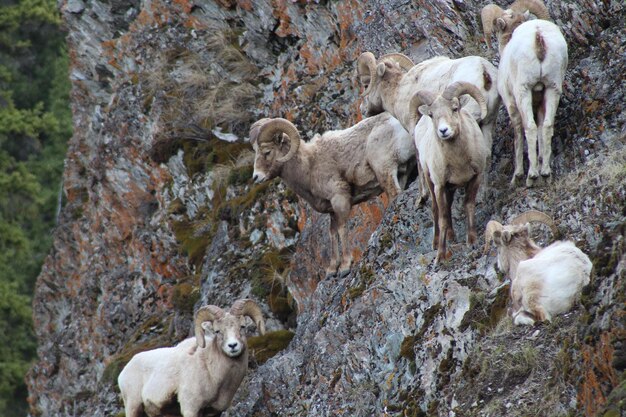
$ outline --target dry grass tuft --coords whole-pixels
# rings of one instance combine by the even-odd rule
[[[214,30],[207,32],[203,39],[207,48],[200,53],[178,47],[162,52],[150,70],[141,74],[139,80],[143,95],[144,110],[157,116],[160,129],[156,136],[151,154],[156,162],[164,162],[182,145],[182,141],[206,142],[213,136],[211,130],[219,126],[225,132],[231,132],[241,135],[245,134],[253,116],[252,110],[256,105],[260,90],[253,84],[259,71],[239,49],[234,31]]]

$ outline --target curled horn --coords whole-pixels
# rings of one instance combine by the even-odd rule
[[[250,128],[249,139],[250,137],[250,143],[253,144],[258,138],[260,128],[266,123],[272,119],[268,118],[262,118],[252,124]]]
[[[458,81],[449,85],[444,91],[442,95],[445,99],[449,100],[456,96],[458,98],[462,95],[467,94],[471,96],[479,104],[481,112],[481,120],[485,118],[487,114],[487,108],[486,101],[483,94],[476,86],[472,84],[467,82]]]
[[[411,59],[405,55],[401,53],[390,53],[386,54],[379,58],[379,62],[383,61],[388,60],[398,63],[401,69],[407,71],[415,65]]]
[[[206,346],[205,341],[205,333],[202,327],[202,323],[206,321],[211,321],[222,318],[224,315],[224,311],[220,307],[213,305],[209,305],[201,308],[197,311],[194,319],[195,335],[197,344],[200,348],[204,348]]]
[[[365,52],[360,55],[357,61],[357,72],[361,83],[366,86],[363,96],[367,95],[371,90],[372,86],[376,80],[376,59],[374,55],[370,52]]]
[[[258,331],[260,335],[265,335],[265,322],[261,310],[257,304],[253,300],[249,299],[241,299],[234,302],[230,310],[231,314],[239,316],[244,315],[249,317],[255,322]]]
[[[275,118],[266,122],[260,127],[258,135],[258,143],[260,144],[272,141],[276,133],[286,134],[290,140],[290,147],[288,153],[276,160],[279,162],[286,162],[294,156],[300,145],[301,139],[297,129],[290,121],[282,118]]]
[[[498,6],[494,4],[489,4],[481,9],[481,21],[482,23],[485,41],[488,47],[491,48],[491,36],[493,32],[493,23],[496,18],[500,17],[504,14],[504,10]]]
[[[414,94],[410,101],[409,108],[409,114],[411,118],[410,126],[414,127],[420,119],[421,115],[419,112],[419,107],[424,104],[429,105],[433,103],[436,98],[436,94],[430,91],[421,90]]]
[[[494,220],[490,220],[487,224],[485,231],[485,244],[483,253],[485,254],[489,251],[489,246],[493,238],[493,235],[495,231],[501,231],[503,228],[502,224]]]
[[[554,235],[558,235],[558,229],[557,229],[553,219],[545,213],[535,210],[530,210],[525,212],[514,218],[511,222],[512,225],[519,225],[531,222],[533,221],[538,222],[545,224],[550,227],[551,230]]]
[[[516,0],[509,8],[517,13],[523,14],[527,10],[531,13],[535,15],[538,19],[547,20],[551,20],[550,15],[548,9],[544,3],[540,0]]]

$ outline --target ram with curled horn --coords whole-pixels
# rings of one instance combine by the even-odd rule
[[[136,354],[123,369],[118,378],[118,382],[124,403],[126,416],[131,417],[147,416],[152,417],[168,414],[178,403],[182,417],[218,416],[229,407],[233,398],[247,371],[248,365],[248,353],[246,335],[242,330],[245,326],[245,316],[249,317],[255,322],[258,332],[263,335],[265,331],[265,323],[261,309],[253,300],[244,299],[236,301],[228,311],[214,305],[205,306],[199,309],[194,318],[195,337],[189,338],[172,347],[160,348]]]
[[[363,95],[361,113],[371,116],[387,110],[396,118],[413,138],[415,127],[421,115],[415,113],[409,103],[419,90],[429,90],[435,93],[441,93],[450,84],[458,81],[471,83],[478,88],[486,100],[487,112],[486,117],[475,101],[464,98],[463,104],[479,124],[483,140],[491,156],[492,139],[500,101],[496,87],[497,77],[497,68],[483,57],[473,56],[453,59],[443,56],[437,56],[416,64],[407,71],[381,59],[377,60],[371,52],[365,52],[357,59],[357,73],[365,89]],[[425,180],[420,171],[420,193],[418,206],[425,202],[429,194]]]
[[[542,212],[531,210],[513,219],[510,224],[504,225],[494,220],[488,222],[485,232],[485,254],[493,240],[497,248],[497,267],[507,274],[511,281],[511,304],[510,313],[515,324],[532,324],[536,321],[550,321],[553,316],[569,311],[579,297],[583,286],[589,284],[592,265],[590,259],[571,241],[557,241],[544,248],[536,244],[530,236],[530,222],[539,222],[548,225],[554,234],[557,235],[557,229],[551,217]]]
[[[352,206],[375,197],[384,191],[392,200],[403,189],[411,172],[415,167],[415,147],[410,137],[398,122],[386,112],[363,120],[349,129],[326,132],[307,142],[302,140],[295,126],[286,119],[262,119],[251,125],[250,140],[255,152],[253,179],[256,183],[279,177],[298,195],[309,203],[314,210],[321,213],[329,213],[331,218],[330,225],[331,258],[326,271],[326,276],[349,273],[352,260],[352,252],[347,239],[346,224]]]
[[[469,56],[455,60],[444,56],[437,56],[414,65],[410,58],[398,53],[384,55],[377,60],[372,52],[363,52],[357,60],[357,75],[364,88],[363,96],[367,98],[367,109],[364,115],[371,116],[388,110],[412,136],[417,120],[409,108],[410,101],[417,91],[426,89],[440,93],[450,84],[457,81],[463,81],[475,85],[485,97],[487,106],[487,115],[483,117],[476,103],[468,101],[467,108],[479,122],[487,145],[491,150],[492,136],[500,100],[496,88],[497,69],[489,61],[477,56]]]
[[[433,231],[433,249],[437,249],[436,263],[448,257],[447,243],[455,239],[452,221],[451,210],[456,188],[465,187],[465,199],[464,204],[467,226],[467,245],[472,246],[476,243],[475,210],[476,198],[485,170],[489,153],[476,120],[461,104],[461,96],[468,95],[474,99],[480,108],[482,117],[488,112],[485,99],[477,86],[464,82],[455,82],[446,87],[441,94],[434,91],[419,90],[410,101],[411,112],[422,115],[415,128],[414,137],[419,157],[420,166],[428,185],[432,202]]]

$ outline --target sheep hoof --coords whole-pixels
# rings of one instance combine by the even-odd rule
[[[538,176],[533,177],[529,176],[528,177],[526,180],[526,186],[529,188],[531,188],[537,185]]]
[[[523,174],[514,174],[514,175],[511,181],[511,186],[516,187],[520,186],[521,182],[522,182]]]
[[[542,180],[545,185],[551,184],[552,180],[552,176],[551,173],[545,174],[542,173]]]
[[[335,270],[327,270],[326,273],[325,278],[327,279],[332,278],[336,275],[337,271]]]

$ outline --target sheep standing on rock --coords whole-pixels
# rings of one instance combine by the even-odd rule
[[[485,253],[492,239],[498,249],[497,268],[508,273],[511,281],[511,294],[512,306],[510,312],[515,324],[532,324],[536,321],[550,321],[553,316],[568,311],[579,297],[582,287],[589,283],[592,264],[589,258],[570,241],[558,241],[544,248],[539,247],[530,237],[529,222],[535,221],[547,224],[555,234],[556,228],[552,219],[544,213],[532,210],[517,217],[507,226],[493,220],[487,224],[485,234]]]
[[[411,108],[423,115],[415,128],[415,141],[420,158],[419,162],[430,191],[432,203],[432,213],[434,226],[433,249],[437,248],[436,263],[448,257],[446,241],[453,241],[455,237],[452,222],[451,209],[456,188],[460,186],[465,186],[465,207],[467,226],[467,245],[474,245],[477,238],[475,223],[475,201],[486,166],[489,152],[477,122],[474,118],[460,103],[460,97],[466,94],[470,95],[480,106],[483,118],[487,112],[485,99],[477,87],[467,82],[456,82],[451,84],[440,94],[427,90],[418,91],[411,101]]]
[[[426,90],[440,93],[450,84],[457,81],[468,82],[477,87],[486,100],[487,114],[482,114],[482,109],[471,99],[462,103],[478,122],[490,157],[491,153],[492,139],[500,101],[496,86],[497,70],[490,62],[481,57],[471,56],[455,59],[439,56],[424,61],[411,67],[409,58],[399,59],[400,54],[387,54],[377,62],[375,56],[370,52],[364,52],[357,61],[357,71],[360,81],[366,87],[363,94],[367,115],[371,116],[386,110],[397,118],[410,135],[414,138],[414,130],[420,116],[410,106],[410,101],[417,91]],[[417,204],[422,204],[427,198],[428,193],[425,180],[420,170],[420,196]],[[417,157],[421,158],[418,150]]]
[[[490,38],[492,27],[496,28],[499,43],[500,63],[498,70],[498,91],[508,111],[514,130],[515,168],[512,183],[515,184],[524,175],[523,158],[523,139],[525,134],[528,150],[529,167],[526,184],[529,188],[534,185],[540,174],[547,180],[550,176],[551,142],[553,134],[555,116],[559,103],[568,60],[568,49],[567,44],[559,28],[553,23],[544,19],[549,18],[545,5],[539,0],[518,0],[510,9],[504,10],[494,5],[485,6],[482,13],[483,26],[486,40]],[[530,13],[534,14],[541,19],[526,21]],[[541,159],[541,168],[538,170],[538,155]],[[525,14],[518,10],[528,10]]]
[[[248,353],[245,335],[241,330],[244,326],[246,316],[250,317],[256,324],[258,331],[262,336],[265,332],[265,325],[261,310],[253,300],[243,299],[235,302],[227,312],[214,305],[206,306],[198,310],[195,317],[195,338],[188,338],[174,347],[156,349],[136,354],[123,369],[118,378],[118,382],[124,402],[126,417],[158,416],[176,409],[176,403],[180,404],[180,413],[183,417],[218,416],[229,407],[233,397],[247,371],[248,365]],[[209,336],[205,335],[204,322],[210,322],[213,334]]]
[[[349,129],[328,132],[315,136],[309,143],[302,140],[295,126],[286,119],[262,119],[253,124],[250,133],[250,141],[256,153],[255,157],[253,179],[257,182],[269,180],[278,176],[297,194],[308,202],[317,212],[330,214],[331,261],[326,271],[327,277],[338,272],[341,276],[349,272],[352,256],[347,240],[345,226],[352,206],[375,197],[385,191],[391,200],[404,188],[409,173],[415,165],[415,147],[410,137],[398,122],[388,112],[377,116],[365,119]],[[339,243],[343,251],[340,262]]]

